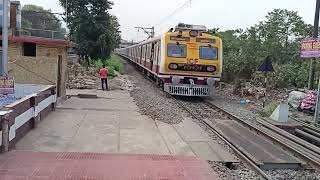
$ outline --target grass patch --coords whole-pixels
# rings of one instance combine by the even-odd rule
[[[112,77],[116,77],[117,75],[116,71],[117,72],[121,74],[123,74],[124,70],[124,67],[122,63],[121,62],[120,57],[116,55],[112,55],[110,59],[104,60],[100,59],[96,60],[93,62],[98,72],[104,65],[105,65],[109,72],[109,76]]]
[[[264,117],[270,117],[273,112],[275,111],[279,104],[279,103],[274,101],[272,102],[271,102],[264,107],[264,109],[259,113]]]

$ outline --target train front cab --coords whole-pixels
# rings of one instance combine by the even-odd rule
[[[162,58],[160,75],[164,82],[164,90],[170,94],[174,95],[189,96],[209,96],[213,94],[214,87],[217,82],[220,81],[222,70],[222,42],[220,38],[207,34],[195,31],[181,31],[179,32],[170,32],[165,34],[162,38],[162,51],[164,55]]]

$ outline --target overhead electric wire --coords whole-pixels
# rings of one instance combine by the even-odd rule
[[[180,6],[170,14],[161,20],[160,19],[159,23],[156,24],[155,27],[158,26],[160,26],[161,25],[169,19],[171,18],[182,11],[183,10],[190,5],[191,5],[191,2],[193,1],[189,0]]]

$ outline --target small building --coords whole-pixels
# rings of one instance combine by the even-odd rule
[[[8,71],[10,76],[12,76],[17,84],[28,84],[51,85],[56,85],[57,89],[57,94],[58,98],[63,98],[66,96],[67,64],[67,54],[68,48],[72,46],[72,43],[69,41],[57,39],[53,39],[37,37],[21,37],[9,36],[8,67]]]

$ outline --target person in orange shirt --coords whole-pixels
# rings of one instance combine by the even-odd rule
[[[101,81],[102,88],[103,92],[105,89],[108,90],[109,92],[108,82],[108,78],[107,80],[108,76],[108,70],[105,66],[105,65],[102,66],[104,67],[100,69],[99,73]],[[104,88],[104,83],[106,87],[107,88]]]

